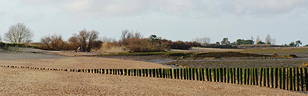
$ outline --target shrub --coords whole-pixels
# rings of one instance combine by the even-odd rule
[[[99,50],[97,50],[101,53],[115,53],[124,52],[124,48],[122,47],[121,46],[118,42],[103,42],[105,43],[101,44],[101,46]]]
[[[70,37],[68,41],[69,47],[69,49],[74,49],[74,50],[78,49],[79,45],[80,47],[80,42],[78,38],[79,37],[73,36],[71,37]]]
[[[63,42],[62,36],[58,35],[53,35],[51,36],[45,37],[41,39],[42,44],[41,49],[50,50],[70,50],[68,49],[68,45],[64,40]]]
[[[165,51],[167,49],[165,45],[161,44],[158,42],[152,42],[148,39],[147,39],[131,38],[130,39],[126,39],[126,43],[128,43],[124,45],[126,49],[127,48],[130,52],[154,52]]]
[[[98,47],[102,46],[101,45],[101,42],[97,40],[98,38],[99,33],[98,32],[94,30],[90,31],[86,30],[83,30],[78,33],[80,34],[76,34],[72,37],[74,38],[78,38],[77,39],[79,43],[78,49],[81,49],[77,51],[87,52],[90,52],[93,48]]]
[[[64,41],[60,35],[54,35],[45,37],[41,39],[42,46],[41,44],[40,48],[42,49],[49,50],[73,50],[85,52],[89,52],[93,49],[98,49],[101,47],[102,41],[98,40],[97,41],[98,35],[99,33],[95,31],[91,31],[83,30],[78,33],[80,34],[75,34],[75,35],[69,38],[68,42]],[[77,50],[78,49],[80,50]]]
[[[175,49],[188,50],[192,48],[192,44],[186,43],[182,41],[175,41],[177,42],[173,42],[169,45],[171,49]]]

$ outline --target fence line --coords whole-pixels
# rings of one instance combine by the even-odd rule
[[[163,78],[189,80],[207,81],[214,82],[220,82],[236,84],[249,85],[254,85],[262,87],[278,88],[286,90],[297,91],[308,91],[308,68],[306,67],[279,68],[190,68],[168,69],[66,69],[44,68],[29,67],[17,66],[0,66],[1,67],[16,68],[20,68],[40,70],[66,71],[71,72],[83,72],[88,73],[107,74],[118,75],[131,76],[144,77]]]

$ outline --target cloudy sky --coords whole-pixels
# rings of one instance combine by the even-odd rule
[[[8,31],[9,26],[19,23],[23,23],[30,27],[34,34],[33,41],[39,41],[42,36],[46,36],[52,34],[60,34],[66,38],[83,29],[96,30],[100,32],[102,37],[116,38],[120,37],[121,31],[125,29],[140,32],[145,36],[152,34],[156,34],[162,37],[174,40],[192,40],[197,37],[210,37],[212,42],[220,41],[223,37],[227,37],[234,41],[237,38],[250,39],[252,36],[256,38],[258,36],[264,38],[267,34],[276,39],[277,44],[285,43],[297,40],[301,40],[308,45],[308,0],[0,0],[0,29],[1,35]]]

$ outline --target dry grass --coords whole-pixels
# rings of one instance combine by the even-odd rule
[[[233,96],[302,96],[306,94],[296,93],[278,89],[262,88],[256,86],[236,85],[220,83],[193,81],[173,80],[169,79],[147,78],[117,76],[96,74],[82,73],[59,72],[47,71],[38,71],[18,69],[0,68],[0,92],[1,96],[10,96],[23,95],[27,96],[32,95],[53,95],[61,96],[74,95],[72,96],[81,95],[81,96],[88,95],[111,96],[176,96],[226,96],[224,95]]]
[[[241,49],[228,49],[214,48],[206,48],[194,47],[190,50],[173,50],[171,51],[182,52],[203,52],[201,53],[208,52],[239,52],[243,50]]]
[[[297,48],[291,47],[287,47],[283,48],[258,48],[250,49],[246,49],[240,52],[252,53],[256,53],[271,54],[275,54],[273,53],[282,54],[288,54],[303,53],[308,53],[308,47],[301,47]]]
[[[119,45],[112,43],[103,43],[100,49],[98,50],[97,51],[97,52],[102,54],[111,53],[115,53],[126,52],[123,47],[122,47]]]
[[[44,53],[52,55],[68,56],[72,57],[75,56],[95,56],[99,54],[95,52],[81,52],[67,51],[47,51]]]

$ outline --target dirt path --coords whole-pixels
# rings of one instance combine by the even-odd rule
[[[97,74],[81,73],[60,72],[48,71],[39,71],[19,69],[4,68],[0,68],[0,93],[2,96],[23,95],[99,95],[103,96],[110,95],[121,95],[130,96],[134,95],[141,96],[149,95],[156,96],[197,96],[226,96],[224,95],[233,96],[302,96],[305,94],[291,92],[283,90],[266,88],[261,88],[254,86],[233,85],[231,84],[218,83],[195,81],[190,81],[176,80],[166,79],[150,78],[134,77],[118,76]]]

